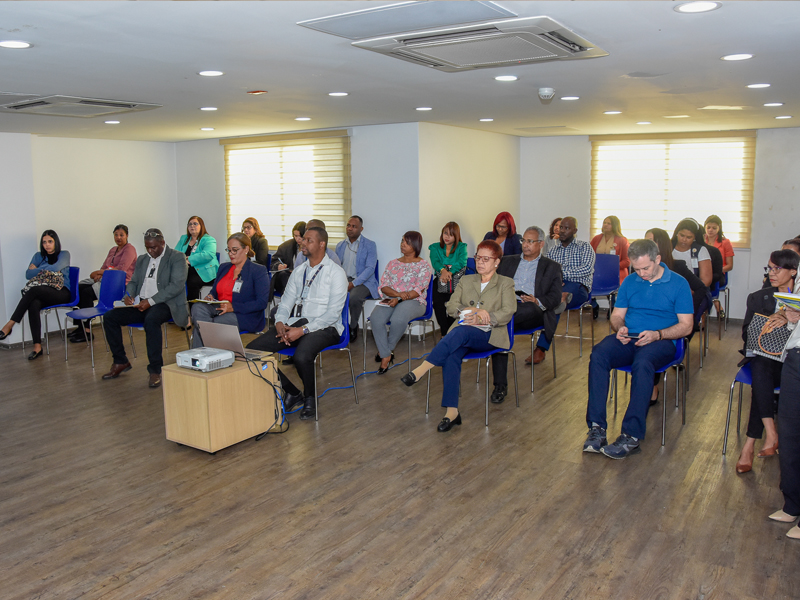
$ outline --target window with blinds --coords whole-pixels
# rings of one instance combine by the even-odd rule
[[[707,136],[703,134],[665,135],[658,138],[639,136],[592,136],[591,235],[600,233],[603,219],[613,214],[620,218],[623,234],[630,240],[642,238],[648,229],[657,227],[666,230],[671,236],[680,219],[691,217],[703,225],[709,215],[716,214],[722,219],[724,234],[735,247],[750,247],[755,153],[755,132],[716,132]]]
[[[325,222],[331,248],[339,241],[345,238],[345,228],[351,209],[350,157],[349,140],[346,130],[339,130],[282,135],[219,140],[225,149],[227,220],[229,234],[241,230],[242,221],[255,216],[272,249],[292,236],[292,228],[295,223],[315,218]]]

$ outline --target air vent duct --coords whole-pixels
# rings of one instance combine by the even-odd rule
[[[606,52],[549,17],[541,16],[511,19],[489,23],[444,28],[435,30],[410,32],[396,35],[353,42],[354,46],[447,72],[558,60],[580,59],[607,56]]]
[[[38,98],[1,105],[0,111],[22,114],[31,114],[89,118],[129,112],[143,111],[161,107],[161,105],[145,103],[87,98],[57,95]]]

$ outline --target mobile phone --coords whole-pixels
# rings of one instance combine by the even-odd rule
[[[624,337],[630,339],[639,339],[640,333],[630,333],[629,331],[629,333],[623,336]]]
[[[516,290],[515,293],[516,295],[522,297],[520,296],[527,295],[524,291],[518,290]]]

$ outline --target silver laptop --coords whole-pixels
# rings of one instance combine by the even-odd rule
[[[211,322],[199,322],[195,325],[199,328],[204,347],[229,350],[239,357],[243,356],[251,360],[259,360],[266,356],[270,356],[272,352],[251,351],[246,351],[242,343],[239,331],[237,326]]]

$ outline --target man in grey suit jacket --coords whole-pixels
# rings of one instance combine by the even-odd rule
[[[543,334],[547,340],[551,341],[558,323],[556,312],[562,301],[562,270],[560,264],[543,256],[541,252],[547,239],[542,229],[536,226],[525,229],[522,240],[522,255],[504,256],[498,269],[497,273],[514,279],[518,302],[514,320],[515,330],[525,330],[544,326]],[[495,388],[491,398],[493,403],[502,403],[507,393],[507,372],[508,354],[498,354],[492,357],[494,384]]]
[[[363,227],[363,221],[360,216],[354,215],[348,221],[346,228],[347,240],[342,241],[337,244],[335,251],[348,278],[348,291],[350,295],[349,305],[350,319],[350,342],[356,341],[359,326],[359,321],[366,298],[379,299],[378,282],[375,275],[377,260],[377,248],[375,243],[362,235]]]
[[[107,340],[113,356],[113,363],[109,372],[103,375],[102,379],[113,379],[132,368],[125,352],[121,326],[143,323],[146,336],[146,344],[148,357],[149,387],[154,388],[161,386],[162,352],[162,324],[172,319],[178,325],[184,327],[189,323],[185,289],[188,268],[184,254],[168,247],[160,230],[151,228],[144,234],[144,242],[147,254],[138,256],[132,278],[126,287],[126,294],[123,300],[127,306],[112,310],[104,315],[103,324]]]

